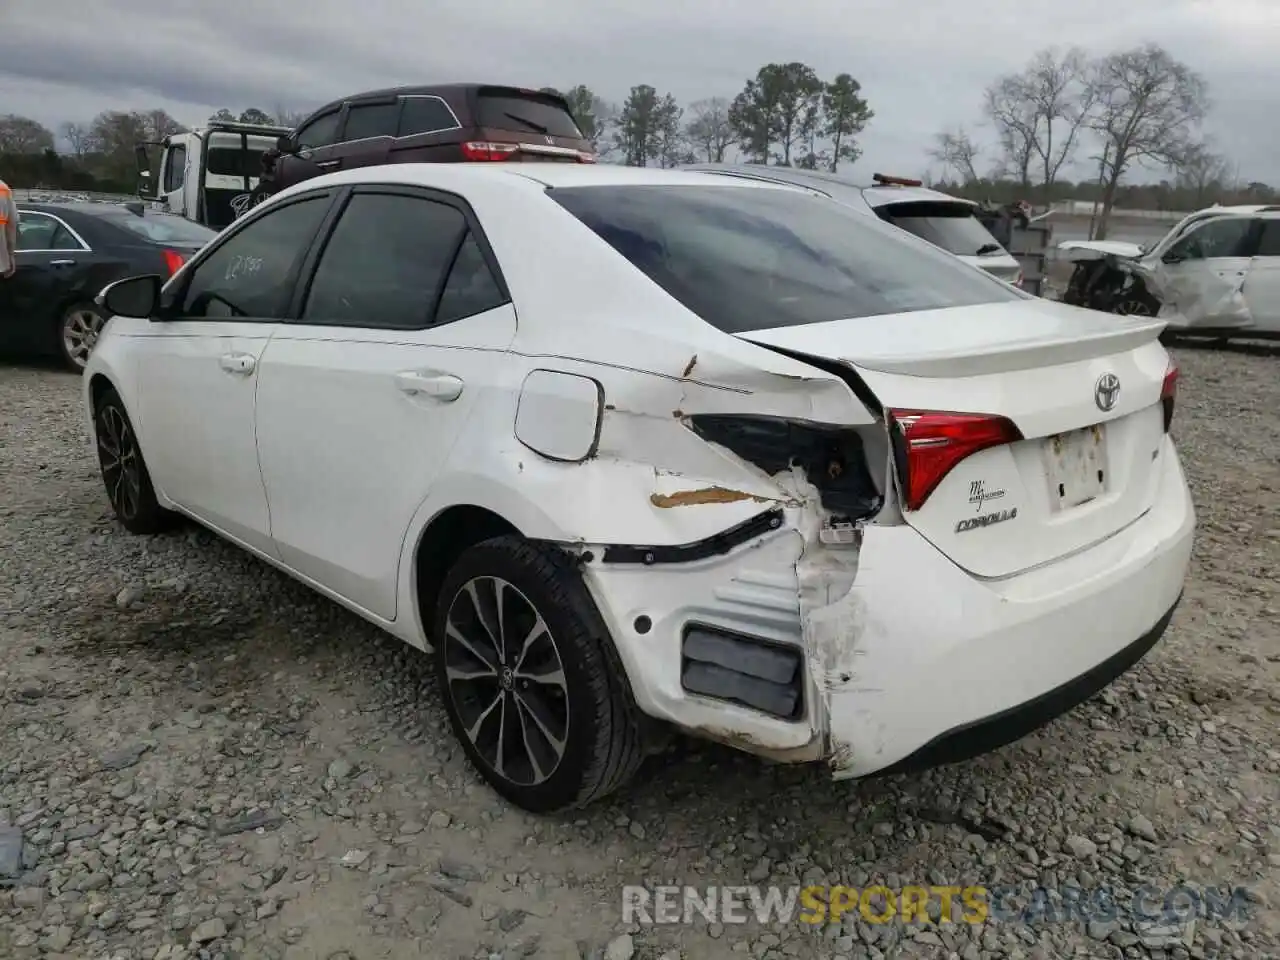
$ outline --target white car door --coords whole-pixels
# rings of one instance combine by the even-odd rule
[[[297,320],[281,325],[262,358],[258,388],[257,437],[278,556],[290,567],[374,615],[389,620],[396,618],[399,562],[405,533],[471,414],[509,374],[507,348],[515,336],[516,317],[500,273],[471,210],[457,197],[408,187],[368,186],[351,189],[294,313]]]
[[[300,266],[331,204],[334,191],[319,191],[265,210],[234,229],[180,275],[174,288],[166,292],[161,319],[153,323],[139,341],[138,388],[140,426],[152,479],[164,495],[202,521],[255,548],[272,552],[269,513],[258,461],[254,422],[259,360],[290,301]]]
[[[1263,217],[1260,224],[1261,228],[1244,291],[1256,329],[1270,333],[1280,333],[1280,215],[1270,214]]]
[[[1246,249],[1253,221],[1250,216],[1228,215],[1204,220],[1192,226],[1160,256],[1154,275],[1147,281],[1164,305],[1159,317],[1169,319],[1170,327],[1207,327],[1216,328],[1250,326],[1252,319],[1243,292],[1251,261]]]

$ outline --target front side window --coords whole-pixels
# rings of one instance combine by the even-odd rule
[[[647,276],[702,319],[727,332],[740,332],[847,319],[1026,299],[1006,285],[924,241],[892,229],[848,206],[798,190],[726,185],[709,186],[603,186],[559,188],[547,193]]]
[[[313,121],[298,132],[296,140],[299,148],[317,148],[331,145],[335,142],[340,114],[340,110],[335,110]]]
[[[330,195],[322,194],[305,198],[272,210],[247,225],[229,238],[193,269],[178,312],[181,316],[194,319],[279,319],[286,312],[293,289],[294,269],[307,250],[329,207]]]
[[[357,193],[351,197],[323,251],[309,289],[301,319],[303,323],[390,329],[422,329],[430,323],[439,291],[467,230],[466,219],[458,209],[447,204],[401,194]]]
[[[1244,246],[1252,221],[1245,218],[1222,218],[1206,221],[1194,228],[1170,248],[1169,255],[1173,258],[1186,261],[1239,256],[1244,255]]]

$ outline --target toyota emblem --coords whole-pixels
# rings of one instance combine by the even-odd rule
[[[1118,399],[1120,391],[1120,382],[1117,376],[1111,373],[1106,373],[1099,377],[1095,386],[1095,403],[1101,411],[1108,412],[1114,408]]]

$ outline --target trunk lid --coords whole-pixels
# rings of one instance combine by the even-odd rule
[[[1169,357],[1157,340],[1164,322],[1124,320],[1038,299],[755,331],[740,336],[759,344],[851,366],[886,409],[986,414],[1008,418],[1020,430],[1023,439],[983,449],[961,460],[945,475],[918,510],[903,510],[904,519],[957,565],[980,577],[1001,578],[1057,559],[1105,539],[1144,515],[1154,500],[1164,433],[1161,393]],[[1111,376],[1120,384],[1108,410],[1106,403]]]

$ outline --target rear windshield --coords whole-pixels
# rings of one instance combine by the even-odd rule
[[[579,139],[583,139],[582,134],[569,111],[558,99],[534,93],[524,94],[513,92],[491,92],[481,91],[477,96],[477,126]]]
[[[923,204],[894,204],[876,209],[876,213],[889,222],[953,254],[963,256],[981,256],[1005,252],[985,226],[975,217],[971,207],[961,204],[933,203]]]
[[[212,175],[241,177],[246,176],[256,178],[262,175],[262,157],[265,150],[250,148],[243,150],[239,148],[214,147],[209,149],[207,160],[207,174]]]
[[[141,217],[125,211],[103,215],[104,220],[135,235],[157,243],[169,243],[186,245],[207,243],[218,234],[215,230],[173,214],[147,212]]]
[[[898,232],[846,205],[796,190],[736,186],[661,186],[558,187],[548,193],[672,296],[712,325],[732,333],[869,316],[1020,300],[1009,287],[932,246]]]

